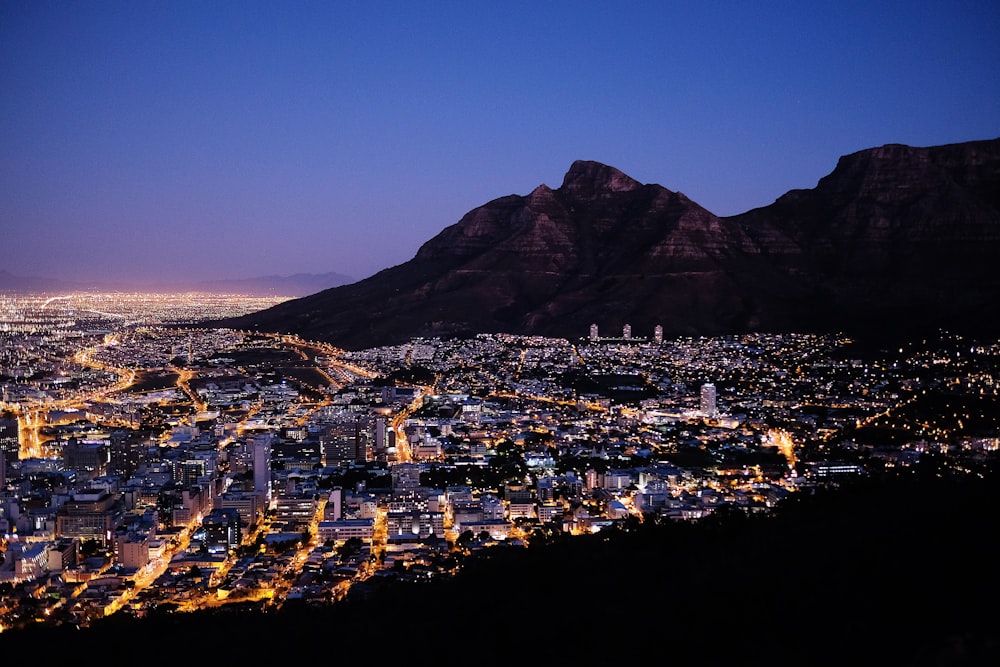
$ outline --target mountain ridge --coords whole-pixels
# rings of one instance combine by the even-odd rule
[[[303,297],[221,325],[294,333],[353,349],[402,342],[416,336],[503,332],[571,337],[584,335],[592,322],[613,333],[629,323],[638,335],[649,336],[657,324],[669,335],[713,335],[751,331],[928,327],[944,324],[982,325],[981,312],[1000,297],[1000,282],[991,273],[989,260],[1000,247],[1000,141],[995,139],[925,148],[888,144],[841,157],[834,170],[810,189],[791,190],[770,205],[733,216],[719,217],[683,195],[656,184],[642,184],[613,167],[589,160],[574,160],[558,189],[542,184],[526,195],[506,195],[476,207],[423,244],[411,260],[358,282]]]
[[[0,268],[0,291],[32,293],[57,292],[79,292],[102,291],[111,292],[134,291],[159,291],[171,293],[188,292],[204,292],[222,294],[239,294],[257,296],[304,296],[355,281],[352,277],[334,272],[320,274],[298,273],[285,276],[272,275],[241,279],[223,279],[172,283],[165,281],[159,283],[71,281],[37,276],[18,276]]]

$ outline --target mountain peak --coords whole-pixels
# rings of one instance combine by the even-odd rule
[[[575,161],[557,190],[540,184],[530,195],[507,195],[475,208],[422,246],[414,259],[366,279],[281,304],[258,314],[227,322],[226,326],[290,332],[353,349],[402,343],[416,336],[446,336],[498,332],[568,337],[582,335],[593,322],[611,330],[651,331],[659,323],[672,335],[707,335],[753,331],[826,330],[893,333],[946,326],[951,330],[993,328],[985,316],[1000,299],[1000,278],[993,269],[1000,246],[1000,144],[1000,140],[923,148],[891,144],[848,156],[812,190],[793,190],[770,206],[720,219],[684,197],[655,184],[641,184],[612,167],[593,161]]]
[[[571,166],[564,178],[561,189],[573,192],[598,192],[605,191],[616,192],[631,191],[639,188],[643,185],[615,168],[595,161],[576,160]]]

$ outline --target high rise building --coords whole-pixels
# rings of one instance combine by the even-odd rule
[[[2,455],[8,465],[18,460],[20,447],[19,432],[19,421],[15,418],[0,418],[0,455]]]
[[[626,324],[623,328],[623,333],[622,335],[624,339],[631,339],[632,335],[631,324]]]
[[[344,518],[343,508],[344,504],[344,488],[335,485],[331,490],[328,500],[324,508],[324,520],[328,521],[339,520]]]
[[[271,451],[274,433],[268,432],[255,437],[253,443],[253,466],[254,492],[261,494],[265,507],[269,506],[271,499]]]
[[[388,449],[387,440],[387,425],[386,418],[382,416],[376,418],[375,425],[375,451],[377,456],[382,454]]]
[[[592,341],[597,341],[598,337],[598,325],[595,323],[590,325],[589,334],[589,339]]]
[[[376,431],[370,419],[360,416],[353,418],[343,419],[326,425],[319,435],[321,454],[325,465],[331,466],[344,465],[354,462],[362,463],[368,460],[368,456]]]
[[[656,325],[654,329],[654,341],[657,343],[663,343],[663,327],[660,325]]]
[[[205,542],[211,551],[213,546],[220,547],[225,550],[239,546],[242,537],[241,526],[241,518],[237,509],[232,507],[214,509],[203,519],[202,526],[205,531]]]
[[[56,512],[56,536],[74,538],[85,540],[93,539],[103,544],[108,544],[112,537],[112,532],[122,515],[124,508],[120,498],[100,488],[93,489],[87,488],[74,492],[70,500],[65,502]]]
[[[174,480],[187,487],[197,484],[198,480],[206,475],[206,461],[201,459],[188,458],[183,460],[176,461],[174,465]]]
[[[709,417],[713,417],[717,416],[717,395],[715,385],[711,383],[707,383],[702,385],[700,393],[700,407],[702,413]]]
[[[120,476],[125,479],[129,478],[142,463],[146,460],[150,445],[150,439],[144,434],[134,431],[120,429],[112,431],[109,435],[110,448],[109,455],[108,473]]]
[[[109,443],[108,439],[88,439],[80,440],[74,437],[70,437],[69,441],[64,445],[62,453],[64,465],[67,469],[74,471],[81,479],[92,479],[107,474],[107,467],[110,460]]]

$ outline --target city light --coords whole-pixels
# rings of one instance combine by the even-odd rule
[[[7,314],[0,351],[7,478],[46,475],[66,487],[70,501],[50,507],[37,523],[7,521],[6,567],[39,555],[27,547],[48,540],[66,550],[64,605],[47,610],[42,618],[85,625],[93,615],[140,614],[167,602],[185,610],[252,601],[278,608],[294,598],[329,604],[372,576],[425,578],[452,574],[459,566],[442,558],[452,550],[466,555],[500,544],[527,546],[556,534],[591,535],[613,526],[702,521],[723,506],[767,513],[792,493],[874,471],[905,469],[924,455],[947,454],[955,469],[977,475],[976,457],[998,450],[995,365],[1000,344],[946,339],[892,359],[852,359],[852,339],[841,335],[779,334],[663,339],[568,339],[488,333],[460,339],[417,338],[406,344],[352,351],[290,335],[181,326],[176,321],[184,299],[121,295],[106,299],[2,298]],[[203,301],[188,314],[212,318],[260,304],[238,298],[214,311]],[[206,528],[227,525],[216,512],[226,508],[240,517],[238,541]],[[81,546],[103,553],[99,573],[82,572]],[[30,582],[45,571],[24,565],[12,582]],[[98,575],[112,587],[88,593],[87,580]],[[76,516],[99,516],[100,533]],[[8,487],[4,503],[19,502],[15,485]],[[270,438],[264,459],[253,443]],[[892,432],[893,446],[870,444]],[[347,546],[351,533],[360,537],[357,552]],[[17,618],[0,614],[6,627]]]

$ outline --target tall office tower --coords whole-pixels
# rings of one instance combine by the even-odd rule
[[[373,449],[376,432],[370,417],[360,415],[355,418],[354,462],[363,463],[369,460],[369,452]]]
[[[125,479],[129,478],[141,464],[145,461],[149,446],[149,442],[145,435],[135,431],[116,429],[109,434],[110,448],[108,470],[109,474],[118,475]]]
[[[344,490],[341,486],[336,486],[331,489],[324,511],[324,520],[331,521],[343,519]]]
[[[362,448],[363,421],[361,415],[355,417],[354,424],[353,447],[352,454],[354,463],[359,461],[359,455]],[[362,461],[366,459],[360,459]]]
[[[632,333],[630,324],[626,324],[623,328],[623,338],[626,339],[631,339]]]
[[[656,343],[663,343],[663,327],[660,325],[656,325],[654,329],[654,339]]]
[[[214,551],[213,547],[218,547],[224,550],[238,547],[242,539],[241,518],[237,509],[232,507],[212,509],[202,521],[202,527],[205,532],[205,543],[210,551]]]
[[[325,465],[330,466],[346,465],[355,462],[364,462],[368,460],[369,446],[373,438],[373,430],[367,418],[360,416],[340,419],[325,426],[320,433],[319,438],[321,450],[321,455]]]
[[[19,459],[20,442],[19,435],[19,423],[17,418],[0,418],[0,453],[4,458],[8,466]]]
[[[173,470],[174,481],[179,482],[186,488],[197,484],[198,480],[206,475],[206,461],[202,459],[187,458],[176,462]]]
[[[700,395],[700,402],[701,412],[710,417],[717,417],[717,406],[716,402],[717,396],[715,384],[710,383],[702,384]]]
[[[262,494],[265,506],[269,505],[271,498],[271,451],[274,433],[268,432],[255,437],[253,443],[253,467],[254,491]]]
[[[589,334],[589,339],[592,341],[597,341],[598,337],[598,325],[595,323],[590,325]]]
[[[387,426],[385,417],[380,416],[376,418],[375,440],[375,448],[376,456],[384,453],[388,446],[386,441],[387,439]]]

